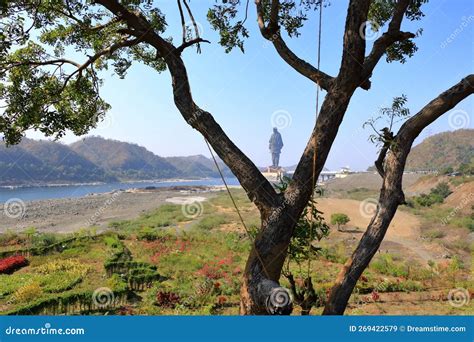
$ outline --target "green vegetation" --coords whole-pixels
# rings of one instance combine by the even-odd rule
[[[422,194],[418,196],[413,197],[412,199],[408,201],[408,205],[412,207],[416,206],[429,207],[435,204],[439,203],[443,203],[445,198],[449,196],[452,192],[450,189],[449,184],[445,182],[440,182],[436,187],[431,190],[429,194]]]
[[[43,292],[58,293],[71,289],[76,285],[83,280],[89,270],[89,266],[78,263],[72,260],[55,260],[33,268],[31,274],[16,273],[12,275],[0,275],[0,296],[4,296],[14,292],[12,299],[17,302],[22,298],[24,293],[37,288]],[[19,293],[22,296],[18,297]]]
[[[431,240],[438,239],[442,238],[446,236],[446,234],[444,231],[440,230],[433,229],[424,233],[423,236],[431,241]]]
[[[17,234],[10,232],[0,235],[0,250],[23,249],[41,246],[46,253],[29,255],[30,264],[12,275],[0,275],[0,305],[3,314],[103,314],[142,314],[147,315],[176,314],[237,314],[242,276],[251,242],[242,231],[230,231],[219,229],[222,224],[238,224],[238,218],[224,192],[204,204],[203,215],[181,221],[181,206],[165,205],[134,220],[115,222],[113,231],[98,235],[88,230],[74,236],[42,234],[32,229]],[[406,261],[394,254],[384,253],[376,256],[358,283],[352,304],[361,298],[356,296],[367,294],[371,302],[377,293],[429,291],[433,286],[471,286],[465,279],[466,270],[459,259],[448,260],[444,263],[431,262],[424,265]],[[292,274],[297,288],[301,290],[307,274],[307,259],[311,257],[310,274],[317,300],[312,313],[318,313],[334,280],[354,248],[345,242],[323,239],[316,244],[316,240],[327,235],[328,231],[320,230],[326,226],[310,227],[311,220],[303,220],[290,249],[290,261],[284,269],[286,274]],[[232,190],[248,224],[258,217],[242,190]],[[104,306],[99,306],[93,300],[94,291],[107,288],[115,299]],[[47,243],[57,244],[63,241],[70,241],[61,249],[50,248]],[[308,235],[311,231],[315,240],[308,250]],[[152,225],[169,220],[170,226],[159,227]],[[290,287],[289,280],[284,276],[281,285]],[[178,229],[167,229],[171,226]]]
[[[135,220],[129,220],[110,223],[110,227],[114,228],[118,231],[123,232],[131,232],[140,229],[139,235],[140,234],[144,236],[148,235],[152,235],[157,231],[152,228],[158,228],[176,225],[181,222],[190,220],[183,213],[182,206],[171,204],[164,204],[154,211],[147,213],[141,215],[139,219]]]
[[[474,129],[460,129],[452,132],[445,132],[433,135],[427,138],[417,145],[412,148],[407,160],[406,170],[412,171],[421,170],[436,170],[445,173],[449,171],[458,171],[466,175],[472,174],[473,163],[474,137]]]
[[[217,214],[213,215],[207,216],[200,220],[196,225],[197,228],[204,230],[211,230],[220,226],[220,225],[228,223],[229,221],[226,215],[222,214]]]
[[[337,230],[340,231],[340,226],[344,226],[346,224],[350,221],[349,217],[346,214],[342,213],[335,213],[331,215],[331,224],[336,225],[337,225]]]

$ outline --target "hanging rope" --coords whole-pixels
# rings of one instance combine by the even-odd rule
[[[263,260],[258,251],[256,247],[255,242],[251,235],[249,230],[243,218],[234,198],[230,190],[223,174],[210,145],[207,139],[204,139],[208,148],[215,165],[218,171],[223,182],[227,192],[240,219],[241,223],[244,228],[246,233],[254,248],[257,257],[262,266],[264,272],[267,279],[271,279],[270,278],[269,274],[265,267]]]
[[[315,207],[314,204],[314,197],[315,189],[317,184],[316,169],[316,165],[317,157],[316,159],[317,145],[317,137],[314,133],[314,142],[313,140],[314,148],[312,170],[312,187],[311,200],[311,211],[310,216],[311,220],[310,231],[310,237],[308,240],[308,264],[307,277],[309,278],[311,266],[311,238],[313,234],[314,216]],[[317,58],[317,69],[320,70],[321,50],[322,23],[322,12],[323,6],[322,4],[323,0],[320,0],[319,5],[319,16],[318,35]],[[316,92],[316,103],[315,126],[316,127],[319,112],[319,99],[320,87],[317,83]]]
[[[262,268],[267,278],[270,279],[269,274],[265,267],[263,260],[256,247],[255,243],[236,203],[214,154],[210,145],[207,139],[204,139],[212,158],[234,207],[244,228],[246,233],[254,248],[256,255],[262,266]],[[314,192],[316,184],[316,150],[317,140],[315,134],[314,139],[314,149],[312,171],[312,176],[311,213],[310,237],[312,236],[313,232],[314,217],[313,212],[315,208],[314,205]],[[317,69],[320,69],[321,40],[322,26],[322,4],[323,0],[321,0],[319,4],[319,15],[318,36],[317,59]],[[316,96],[316,115],[315,119],[317,123],[319,108],[319,97],[320,87],[317,83]],[[311,258],[308,256],[308,279],[310,274],[311,262]],[[311,239],[308,239],[308,251],[311,252]]]

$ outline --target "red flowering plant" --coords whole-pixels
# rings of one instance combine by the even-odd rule
[[[181,253],[185,252],[189,249],[191,245],[191,241],[183,240],[179,238],[171,242],[171,239],[163,240],[157,240],[150,242],[144,242],[144,246],[147,250],[151,250],[153,253],[151,260],[154,264],[159,263],[160,259],[164,256],[175,253]]]
[[[179,295],[173,292],[159,291],[158,291],[156,295],[156,304],[163,307],[173,308],[177,305],[180,304],[180,300],[181,300]]]
[[[224,295],[231,296],[239,292],[240,286],[240,275],[242,271],[241,267],[235,265],[236,261],[232,253],[230,253],[223,257],[218,257],[202,265],[202,267],[195,273],[199,276],[201,276],[208,280],[212,281],[213,285],[213,289],[212,293],[215,295]]]
[[[372,294],[371,292],[371,297],[374,302],[377,302],[380,298],[380,297],[379,293],[375,290],[373,290]]]
[[[28,265],[28,261],[25,257],[18,255],[17,256],[13,256],[2,259],[0,259],[0,274],[10,274],[23,267]]]

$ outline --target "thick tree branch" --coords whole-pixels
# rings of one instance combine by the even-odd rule
[[[277,52],[284,61],[302,75],[319,85],[322,89],[327,90],[331,87],[333,77],[319,70],[311,64],[300,58],[288,47],[281,36],[280,29],[278,22],[278,15],[279,1],[273,0],[271,6],[270,21],[268,26],[265,25],[262,1],[260,0],[255,1],[257,12],[257,19],[261,34],[267,40],[271,41]]]
[[[211,43],[210,41],[200,38],[196,38],[189,41],[184,42],[184,43],[177,47],[175,51],[178,55],[182,53],[184,50],[185,49],[195,44],[198,44],[203,42],[206,43]]]
[[[120,15],[134,31],[142,34],[144,41],[156,48],[160,55],[165,61],[171,74],[175,104],[184,118],[191,126],[199,131],[209,142],[217,154],[227,165],[238,179],[250,198],[262,212],[268,212],[276,201],[276,193],[273,187],[248,157],[231,141],[211,114],[201,109],[194,103],[186,70],[184,63],[180,57],[177,48],[154,32],[147,20],[129,11],[116,0],[98,0],[97,2],[116,15]]]
[[[54,66],[68,64],[78,67],[82,65],[78,63],[71,60],[65,59],[51,59],[53,60],[39,61],[28,61],[10,62],[0,63],[0,68],[4,68],[6,70],[10,70],[11,68],[28,65],[29,66],[37,66],[56,65]]]
[[[343,314],[355,285],[372,258],[379,248],[398,206],[404,202],[404,197],[402,189],[402,178],[406,160],[415,139],[422,131],[426,127],[470,95],[474,93],[474,75],[471,74],[449,89],[444,92],[434,99],[415,115],[404,123],[395,137],[393,148],[387,159],[383,183],[376,212],[352,256],[346,263],[337,278],[335,284],[331,290],[330,296],[323,313],[327,315],[339,315]]]
[[[382,178],[384,178],[385,171],[384,170],[384,161],[388,151],[388,147],[384,146],[383,146],[379,153],[379,155],[377,159],[374,163],[377,171]]]
[[[300,58],[290,50],[278,32],[272,35],[273,38],[271,40],[277,52],[284,61],[302,75],[306,77],[319,85],[322,89],[327,90],[331,87],[334,79],[333,77],[319,70],[311,64]]]
[[[181,3],[181,0],[177,0],[178,9],[180,14],[181,25],[182,27],[182,43],[183,45],[186,41],[186,28],[184,14]]]
[[[404,123],[397,134],[398,140],[403,140],[412,141],[420,134],[423,129],[449,110],[451,109],[468,96],[474,92],[474,74],[471,74],[463,79],[457,84],[444,92],[430,102],[419,112]]]
[[[351,0],[349,4],[345,27],[343,42],[343,51],[340,70],[337,77],[341,84],[350,88],[352,88],[354,85],[359,86],[362,84],[361,79],[365,54],[366,42],[364,37],[360,32],[361,28],[367,22],[370,0]]]
[[[413,33],[400,31],[402,21],[409,4],[409,0],[400,0],[397,4],[393,15],[388,27],[387,31],[374,42],[373,47],[369,55],[365,59],[363,67],[363,72],[362,79],[370,84],[369,79],[374,69],[381,58],[385,53],[388,47],[390,47],[393,43],[416,37]]]

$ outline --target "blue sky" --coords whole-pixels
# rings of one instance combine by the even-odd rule
[[[280,165],[291,165],[297,163],[313,127],[315,112],[315,85],[288,66],[277,54],[271,45],[260,36],[256,25],[253,1],[250,0],[248,26],[250,37],[245,44],[245,55],[236,50],[227,55],[218,43],[218,36],[210,27],[205,18],[207,10],[215,1],[200,0],[191,2],[194,14],[202,30],[202,36],[213,43],[203,45],[200,56],[192,49],[185,50],[184,55],[195,101],[202,108],[211,112],[230,137],[259,166],[270,165],[271,159],[268,150],[268,140],[273,127],[272,116],[283,118],[282,136],[285,144],[280,160]],[[474,42],[474,2],[470,0],[433,0],[424,7],[425,17],[420,21],[413,23],[405,21],[402,29],[415,31],[422,26],[424,34],[416,41],[420,51],[405,64],[380,62],[372,77],[371,91],[356,90],[326,164],[331,170],[347,165],[356,170],[365,170],[376,158],[376,149],[367,139],[370,133],[369,129],[362,129],[362,124],[382,107],[390,105],[393,97],[403,94],[408,95],[408,105],[413,114],[441,92],[458,82],[461,78],[473,72]],[[101,94],[113,106],[105,121],[89,134],[137,143],[162,156],[203,154],[209,156],[205,143],[199,133],[188,126],[173,104],[170,76],[167,72],[159,74],[143,65],[133,65],[124,81],[111,74],[104,75],[105,83]],[[330,6],[323,10],[323,28],[321,70],[336,76],[340,63],[342,40],[347,1],[333,0]],[[442,131],[473,127],[474,98],[470,97],[425,130],[421,139]],[[287,39],[287,44],[300,57],[315,64],[317,48],[317,12],[313,12],[299,38]],[[157,1],[158,5],[166,15],[170,27],[167,33],[180,41],[180,27],[176,1]],[[60,140],[67,143],[80,139],[70,134]],[[40,133],[30,132],[28,137],[41,138]]]

